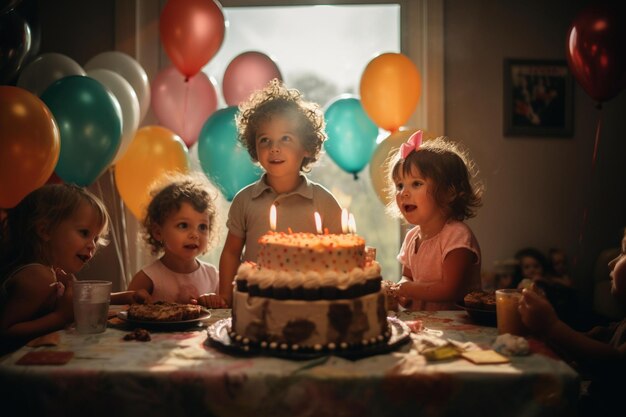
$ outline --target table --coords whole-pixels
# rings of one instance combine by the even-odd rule
[[[396,351],[355,361],[329,356],[303,361],[294,361],[264,356],[235,357],[205,345],[207,334],[202,330],[153,333],[151,342],[122,341],[122,337],[130,331],[111,327],[97,335],[80,335],[71,329],[62,331],[60,345],[53,347],[23,348],[3,358],[0,364],[0,400],[2,415],[89,416],[298,416],[546,416],[575,414],[580,379],[575,371],[538,342],[531,342],[533,354],[522,357],[513,357],[510,364],[475,365],[463,359],[429,363],[416,351],[422,335],[440,334],[443,338],[489,346],[497,335],[496,328],[474,325],[463,311],[398,313],[401,320],[421,320],[428,332],[412,335],[413,340]],[[23,366],[14,363],[24,354],[34,349],[72,351],[76,354],[71,361],[62,366]],[[214,310],[213,322],[229,316],[230,310]]]

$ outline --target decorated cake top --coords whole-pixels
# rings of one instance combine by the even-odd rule
[[[297,271],[305,273],[312,271],[323,273],[327,271],[342,272],[349,272],[356,268],[363,268],[365,264],[365,242],[363,238],[353,234],[324,234],[302,233],[277,233],[271,232],[259,238],[259,248],[257,264],[262,268],[278,271]]]
[[[322,251],[337,248],[346,248],[364,246],[365,242],[363,238],[354,234],[325,234],[303,233],[270,232],[259,239],[260,245],[281,245],[291,247],[305,248]]]

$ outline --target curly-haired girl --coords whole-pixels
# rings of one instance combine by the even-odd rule
[[[392,199],[391,210],[402,215],[407,222],[416,226],[407,233],[398,257],[403,267],[402,279],[396,293],[399,303],[412,309],[427,310],[454,309],[455,301],[461,300],[465,294],[480,287],[481,251],[472,230],[462,221],[473,216],[481,201],[481,187],[472,184],[473,166],[465,154],[452,142],[439,138],[421,143],[422,132],[418,131],[402,146],[392,160],[389,180]]]
[[[258,239],[270,229],[269,218],[270,207],[275,204],[277,211],[276,231],[316,232],[314,212],[320,213],[324,227],[332,233],[341,233],[341,208],[332,194],[324,187],[309,180],[303,173],[310,171],[310,165],[318,160],[325,137],[323,113],[318,105],[304,100],[298,90],[288,89],[275,78],[263,89],[256,92],[239,107],[240,112],[236,120],[241,144],[246,148],[252,160],[260,164],[265,173],[260,180],[244,188],[235,196],[229,211],[227,226],[229,231],[220,260],[220,293],[230,305],[232,296],[232,283],[241,261],[256,261],[258,249]]]
[[[216,195],[206,178],[201,175],[172,174],[162,178],[158,185],[151,191],[152,199],[148,206],[143,223],[145,241],[151,248],[153,255],[162,254],[160,258],[135,274],[126,293],[119,293],[112,296],[112,303],[124,303],[152,301],[161,301],[183,303],[196,303],[207,307],[220,308],[226,305],[218,293],[219,274],[215,266],[196,258],[206,252],[216,238],[216,208],[214,202]]]

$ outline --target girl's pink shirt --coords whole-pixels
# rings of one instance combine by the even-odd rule
[[[467,275],[466,281],[462,283],[464,287],[463,291],[459,291],[455,288],[450,288],[450,293],[458,294],[470,292],[481,288],[481,252],[478,242],[470,228],[461,221],[451,220],[446,223],[440,232],[431,238],[420,241],[419,236],[420,229],[418,225],[407,233],[397,258],[400,263],[410,269],[414,282],[425,283],[440,283],[444,286],[443,262],[448,253],[453,250],[461,248],[469,250],[476,255],[476,261]],[[458,300],[425,301],[415,300],[411,309],[424,310],[450,310],[459,309],[454,305]],[[419,248],[416,250],[419,241]]]
[[[198,260],[199,266],[195,271],[187,274],[174,272],[167,268],[160,260],[157,260],[142,269],[145,274],[152,280],[153,286],[152,297],[153,301],[160,301],[182,303],[189,303],[192,298],[197,300],[201,295],[209,293],[217,293],[219,286],[219,272],[214,266],[208,263]]]

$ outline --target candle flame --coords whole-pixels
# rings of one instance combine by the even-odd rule
[[[316,230],[318,234],[322,234],[322,223],[320,215],[317,211],[314,214],[315,220]]]
[[[273,204],[272,203],[270,210],[270,229],[271,231],[275,231],[276,229],[276,217],[277,219],[276,206]]]
[[[342,208],[341,219],[342,234],[343,233],[348,233],[348,211],[346,208]]]
[[[348,227],[349,233],[356,234],[356,226],[355,219],[352,213],[349,214]]]

